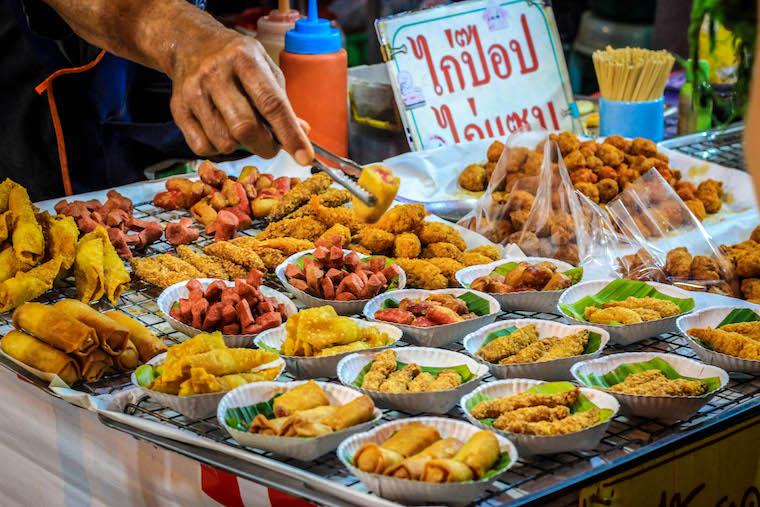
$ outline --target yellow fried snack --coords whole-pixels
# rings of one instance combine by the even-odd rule
[[[327,190],[332,185],[332,180],[327,174],[320,172],[308,178],[295,186],[279,200],[268,216],[269,220],[278,220],[294,211],[309,200],[311,196],[319,194]]]
[[[9,211],[4,211],[6,212],[0,213],[0,243],[4,242],[8,238],[10,234],[10,221],[11,215]]]
[[[435,428],[415,422],[411,422],[402,427],[381,444],[371,442],[363,445],[354,455],[353,464],[359,469],[365,472],[376,473],[382,473],[401,463],[405,458],[415,455],[441,438],[439,433]]]
[[[325,348],[321,350],[314,357],[321,357],[345,353],[350,352],[355,352],[361,350],[365,350],[371,347],[363,341],[356,341],[345,345],[341,345],[330,347]]]
[[[454,389],[462,383],[462,378],[458,373],[452,370],[444,370],[438,374],[433,382],[429,384],[425,390],[429,392],[436,391],[440,391]]]
[[[0,213],[5,213],[8,209],[10,192],[12,188],[18,185],[18,184],[6,177],[0,184]]]
[[[439,269],[444,276],[448,279],[449,287],[458,287],[459,284],[456,278],[456,272],[464,268],[465,266],[457,260],[450,258],[437,257],[435,258],[430,258],[425,260]]]
[[[433,243],[443,242],[452,244],[462,251],[468,250],[465,242],[455,228],[450,225],[440,222],[427,221],[421,224],[418,235],[423,245],[427,245]]]
[[[623,301],[613,301],[602,304],[606,308],[610,308],[615,307],[619,308],[640,309],[645,309],[655,311],[663,318],[676,315],[681,312],[678,306],[674,302],[650,297],[638,298],[632,296]]]
[[[387,333],[380,331],[380,329],[374,326],[366,326],[360,328],[359,335],[361,341],[366,343],[371,348],[389,345],[392,341],[391,337]]]
[[[453,457],[463,446],[462,442],[454,438],[445,438],[435,442],[416,454],[407,458],[402,462],[385,471],[385,474],[391,476],[403,479],[420,480],[426,463],[433,459],[447,459]]]
[[[83,237],[83,239],[87,237],[91,234],[101,239],[103,246],[103,286],[108,300],[114,305],[118,303],[120,296],[124,289],[129,286],[130,276],[124,264],[109,239],[106,229],[99,225],[95,230]]]
[[[350,244],[351,238],[351,230],[345,225],[338,223],[336,223],[324,232],[318,239],[318,241],[333,244],[332,241],[339,240],[338,245],[345,249]]]
[[[404,271],[407,277],[407,286],[411,288],[419,288],[429,290],[446,288],[450,282],[437,266],[426,260],[397,258],[396,262]]]
[[[554,343],[554,339],[550,338],[541,339],[530,344],[515,354],[504,358],[499,361],[499,364],[507,365],[508,364],[513,364],[528,363],[537,361],[551,348]]]
[[[276,377],[280,370],[279,368],[272,368],[250,373],[231,374],[222,376],[216,376],[209,373],[203,368],[192,368],[190,372],[190,378],[181,384],[178,392],[179,396],[186,396],[219,392],[226,392],[245,384],[262,381],[272,380]]]
[[[359,232],[357,236],[359,244],[367,249],[374,254],[387,254],[394,248],[395,240],[394,234],[384,230],[374,227],[364,227]]]
[[[498,428],[508,432],[525,434],[549,436],[573,433],[594,425],[599,421],[600,412],[598,408],[594,407],[591,409],[573,414],[563,418],[531,422],[523,420],[518,420],[506,423]]]
[[[228,260],[245,267],[247,270],[256,269],[265,272],[266,268],[260,257],[254,252],[239,246],[229,241],[219,241],[210,244],[204,247],[204,253]]]
[[[0,252],[0,282],[4,281],[15,276],[18,272],[23,271],[29,267],[18,260],[12,246],[8,246]]]
[[[437,389],[430,389],[430,387],[433,383],[435,381],[435,377],[431,374],[427,372],[421,372],[408,383],[407,388],[408,392],[425,392],[432,391]]]
[[[285,355],[312,356],[327,348],[352,343],[360,340],[360,328],[356,322],[347,317],[339,317],[332,306],[328,306],[304,309],[289,318],[286,323],[286,338],[281,348],[281,352]]]
[[[434,459],[427,462],[423,470],[422,480],[426,482],[441,483],[462,482],[480,478],[498,462],[500,454],[500,448],[498,440],[492,431],[483,430],[474,434],[457,453],[450,459]]]
[[[34,299],[38,297],[48,290],[52,288],[54,281],[60,270],[61,262],[61,258],[54,258],[26,272],[18,272],[15,276],[0,283],[0,312],[4,312],[14,308],[21,304]]]
[[[420,370],[418,365],[412,363],[405,366],[401,369],[391,373],[385,381],[383,381],[378,390],[382,392],[394,393],[407,392],[409,384],[413,378],[420,374]]]
[[[582,354],[588,343],[589,337],[589,331],[584,329],[574,334],[565,337],[553,339],[551,346],[537,361],[546,361],[576,356]]]
[[[518,421],[527,422],[550,421],[561,419],[570,415],[570,409],[564,405],[559,405],[552,407],[541,405],[537,406],[526,407],[503,413],[494,422],[494,427],[500,429],[504,429]]]
[[[701,381],[681,378],[677,379],[668,379],[659,369],[651,369],[645,371],[631,374],[626,377],[624,381],[605,389],[611,392],[634,395],[653,396],[701,396],[707,392],[707,386]]]
[[[424,219],[427,215],[427,212],[422,204],[402,204],[389,209],[372,227],[395,234],[399,234],[416,231],[422,224]]]
[[[408,232],[406,233],[402,233],[395,237],[393,252],[394,257],[411,258],[417,258],[420,254],[422,250],[421,244],[419,238],[413,233]]]
[[[75,278],[78,296],[81,301],[86,303],[99,300],[105,293],[104,277],[105,278],[103,261],[104,255],[104,245],[101,237],[93,233],[89,233],[82,237],[77,246],[74,268]]]
[[[640,315],[632,309],[620,307],[614,307],[603,309],[591,306],[584,308],[584,317],[588,322],[608,325],[617,324],[630,324],[639,323],[643,321]]]
[[[190,264],[203,274],[205,277],[226,280],[230,278],[228,273],[220,263],[216,261],[214,257],[199,253],[187,245],[179,245],[176,250],[179,258]]]
[[[226,348],[221,332],[216,332],[212,333],[201,333],[177,345],[172,346],[168,351],[164,363],[164,372],[160,378],[165,382],[169,382],[182,378],[181,361],[185,358],[204,353],[213,350]]]
[[[738,333],[754,340],[760,340],[760,321],[755,321],[753,322],[744,322],[724,325],[720,329],[724,331]]]
[[[725,331],[723,328],[719,329],[705,328],[693,328],[688,331],[688,334],[698,339],[711,347],[718,352],[740,358],[755,360],[760,360],[760,341],[754,340],[736,332]]]
[[[53,217],[46,213],[44,216],[47,223],[47,232],[48,236],[47,247],[47,253],[49,258],[62,257],[61,269],[68,270],[73,264],[75,259],[77,242],[79,235],[79,231],[75,221],[72,217],[60,215]]]
[[[562,405],[568,406],[573,404],[577,399],[580,390],[577,387],[557,394],[543,394],[528,392],[520,393],[500,398],[480,402],[471,410],[471,414],[478,419],[499,417],[502,413],[513,411],[521,408],[539,406],[541,405],[551,407]]]
[[[493,261],[497,260],[501,257],[501,253],[498,246],[494,245],[484,245],[468,250],[464,253],[467,253],[481,255],[487,257]]]
[[[520,328],[508,335],[499,337],[477,351],[477,355],[488,362],[497,362],[504,358],[516,354],[529,345],[538,340],[538,332],[534,323]]]
[[[45,252],[45,243],[42,229],[36,219],[34,209],[26,189],[19,185],[15,185],[10,190],[8,198],[8,209],[10,213],[10,222],[13,230],[12,235],[12,242],[15,253],[19,261],[31,265],[36,265],[42,258]]]
[[[186,273],[172,270],[167,264],[161,261],[162,256],[173,257],[167,254],[160,254],[156,256],[141,258],[134,258],[130,261],[135,275],[140,279],[162,288],[168,287],[172,285],[192,278],[201,277],[200,273],[194,276],[188,276]],[[192,265],[185,263],[196,272],[198,272]],[[177,259],[183,262],[181,259]]]
[[[21,362],[41,371],[58,375],[63,381],[70,385],[78,381],[81,375],[79,366],[74,359],[63,352],[31,336],[19,331],[12,330],[0,340],[0,346],[5,354]]]
[[[364,167],[358,180],[358,184],[373,195],[376,200],[375,205],[370,207],[365,204],[356,197],[352,197],[352,205],[357,218],[363,222],[372,223],[377,222],[388,209],[397,195],[400,184],[400,178],[394,175],[390,168],[379,164],[369,165]]]
[[[320,237],[327,229],[325,225],[314,217],[309,216],[299,217],[300,218],[286,219],[270,223],[263,231],[256,236],[256,239],[262,240],[280,238],[289,238],[303,240],[314,241]]]
[[[397,366],[396,353],[391,348],[376,355],[372,362],[369,370],[364,376],[361,387],[364,389],[377,390],[382,382],[386,379],[388,375],[395,371]]]
[[[184,375],[188,375],[192,368],[203,368],[212,375],[220,376],[250,371],[260,366],[276,360],[279,356],[275,353],[260,349],[226,348],[217,349],[183,358],[180,362],[180,369]]]

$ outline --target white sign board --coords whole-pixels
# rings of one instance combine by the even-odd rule
[[[376,28],[399,108],[412,149],[420,150],[480,139],[503,138],[516,131],[533,129],[572,130],[577,113],[552,10],[545,2],[534,0],[472,0],[434,8],[401,14],[376,21]]]

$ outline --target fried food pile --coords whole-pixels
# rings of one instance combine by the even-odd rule
[[[431,327],[441,325],[452,324],[479,317],[477,313],[472,312],[465,301],[460,297],[456,297],[450,294],[432,294],[425,298],[404,298],[398,304],[396,308],[383,308],[375,312],[374,317],[377,320],[420,327]]]
[[[473,192],[482,192],[486,189],[499,160],[505,147],[503,143],[499,141],[494,141],[488,148],[486,154],[486,162],[480,163],[470,164],[463,170],[458,179],[459,185],[466,190]]]
[[[270,364],[280,358],[277,354],[260,349],[232,348],[226,347],[221,332],[201,333],[169,349],[163,364],[153,367],[146,365],[140,368],[149,369],[153,380],[144,386],[154,391],[182,396],[188,396],[228,391],[245,384],[258,381],[275,380],[280,370],[280,366]]]
[[[247,334],[257,334],[265,330],[279,326],[287,319],[287,308],[275,298],[265,296],[260,290],[262,274],[253,269],[246,279],[238,278],[234,280],[235,285],[230,287],[221,280],[214,281],[204,290],[199,280],[192,279],[185,285],[189,295],[173,303],[169,312],[170,316],[183,323],[204,331],[221,331],[226,335]]]
[[[677,315],[682,312],[675,303],[666,300],[650,297],[639,298],[631,296],[622,301],[611,301],[604,303],[600,306],[587,306],[584,310],[584,316],[587,321],[594,323],[610,325],[619,325],[632,324],[656,320]]]
[[[64,299],[52,305],[37,303],[27,303],[20,306],[13,312],[13,323],[16,330],[9,332],[0,342],[0,347],[9,356],[31,367],[46,373],[56,374],[70,386],[80,380],[88,382],[97,381],[110,371],[124,371],[133,369],[138,365],[167,350],[165,344],[140,322],[119,311],[100,312],[86,304],[76,300]]]
[[[549,291],[566,289],[572,285],[572,279],[568,276],[557,270],[557,265],[547,261],[534,264],[524,261],[522,262],[497,267],[491,274],[476,278],[471,285],[472,289],[484,292],[501,294],[506,293],[529,291]]]
[[[735,278],[740,287],[741,296],[748,301],[760,304],[760,225],[753,230],[749,239],[745,241],[731,246],[721,245],[720,250],[728,259],[732,263]]]
[[[707,386],[703,381],[682,378],[674,379],[669,379],[659,369],[650,369],[644,371],[628,375],[625,380],[606,389],[609,392],[633,395],[650,396],[671,396],[678,397],[701,396],[707,392]]]
[[[258,413],[250,424],[249,432],[264,435],[309,438],[319,437],[369,421],[373,418],[375,406],[371,399],[364,394],[343,405],[333,405],[324,390],[314,381],[310,380],[270,400],[275,418],[267,418],[264,414]]]
[[[452,369],[445,369],[435,374],[420,370],[419,365],[411,363],[399,368],[395,350],[389,349],[378,354],[373,360],[361,383],[363,389],[389,393],[412,393],[440,391],[453,389],[460,385],[463,380],[459,373]]]
[[[586,411],[578,412],[573,412],[572,407],[577,400],[580,393],[579,388],[574,387],[566,391],[555,394],[541,394],[528,391],[499,398],[482,401],[472,408],[471,413],[476,419],[495,419],[493,423],[494,427],[507,432],[531,435],[553,436],[577,432],[594,425],[600,422],[600,410],[595,406]]]
[[[284,355],[291,356],[320,357],[386,346],[392,343],[391,337],[386,333],[381,331],[374,325],[361,326],[354,320],[348,317],[338,316],[333,307],[328,306],[300,310],[297,314],[290,316],[286,323],[286,337],[280,352]]]
[[[368,443],[359,448],[353,458],[353,465],[365,472],[385,475],[403,479],[437,483],[450,483],[477,480],[497,464],[501,454],[498,440],[492,432],[485,430],[477,432],[464,443],[454,438],[442,438],[437,429],[417,422],[412,422],[401,427],[382,443]]]
[[[289,264],[284,273],[290,285],[315,297],[330,300],[344,301],[369,299],[386,290],[398,280],[400,269],[394,264],[388,264],[388,258],[376,256],[362,260],[356,252],[345,254],[342,248],[335,246],[328,248],[319,245],[313,253],[305,255],[295,263]]]
[[[581,355],[589,342],[589,330],[582,330],[570,335],[562,337],[552,337],[540,338],[535,324],[531,324],[519,328],[509,334],[503,335],[491,341],[477,351],[477,355],[486,361],[505,365],[548,361],[552,360]]]
[[[163,232],[163,228],[159,222],[139,219],[134,216],[133,202],[113,189],[108,191],[106,203],[102,203],[96,199],[85,201],[73,201],[61,200],[54,207],[59,216],[69,216],[75,219],[78,229],[83,233],[89,233],[100,227],[106,228],[108,238],[121,258],[128,259],[132,257],[130,247],[139,250],[143,250],[149,245],[161,239]]]
[[[729,324],[716,328],[693,328],[688,330],[689,335],[703,342],[717,352],[744,359],[760,360],[760,321]]]

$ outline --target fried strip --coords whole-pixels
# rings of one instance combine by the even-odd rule
[[[266,271],[265,265],[259,255],[252,251],[227,241],[222,241],[208,244],[204,249],[204,253],[229,260],[244,267],[248,270],[255,269]]]
[[[577,387],[561,393],[548,395],[529,392],[525,392],[491,400],[487,400],[479,403],[474,407],[471,412],[473,416],[479,419],[486,418],[495,418],[506,412],[508,412],[522,408],[543,405],[549,407],[553,407],[561,405],[569,406],[576,401],[580,390]]]
[[[332,183],[331,179],[327,174],[320,172],[308,178],[294,187],[280,199],[268,217],[271,220],[279,220],[294,211],[308,201],[312,195],[316,195],[325,191],[329,188]]]
[[[229,275],[222,265],[213,258],[207,255],[198,252],[192,248],[186,245],[181,245],[177,247],[177,253],[179,258],[190,264],[201,272],[206,278],[229,279]]]

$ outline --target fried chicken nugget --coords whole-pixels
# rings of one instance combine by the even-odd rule
[[[395,237],[394,244],[394,257],[413,258],[419,257],[422,251],[421,243],[418,237],[412,233],[402,233]]]
[[[671,250],[667,254],[664,269],[667,275],[677,278],[688,278],[690,275],[692,260],[692,256],[685,247],[678,247]]]
[[[390,253],[394,246],[395,242],[395,236],[393,233],[371,226],[373,227],[365,227],[360,230],[357,236],[358,241],[360,245],[366,248],[373,254],[386,254]]]
[[[314,217],[329,228],[337,224],[350,228],[352,233],[358,231],[359,227],[359,222],[352,207],[341,206],[332,208],[321,205],[317,196],[314,196],[308,201],[314,212]]]
[[[499,260],[501,256],[501,252],[498,246],[494,245],[483,245],[478,247],[468,250],[464,253],[478,254],[487,257],[493,261]]]
[[[301,218],[287,219],[271,223],[260,233],[256,237],[256,239],[263,240],[267,239],[284,237],[309,240],[314,241],[326,231],[328,227],[318,220],[310,216],[300,217]]]
[[[420,240],[423,245],[427,245],[433,243],[451,243],[461,251],[468,249],[465,242],[455,228],[445,223],[430,221],[422,223],[418,231],[418,235]]]
[[[415,231],[422,223],[427,214],[423,204],[403,204],[390,208],[373,227],[395,234]]]
[[[488,184],[488,181],[486,177],[487,173],[485,167],[479,164],[471,164],[466,166],[458,178],[459,185],[466,190],[473,192],[480,192],[485,190]]]
[[[694,198],[696,199],[685,200],[684,203],[685,205],[695,217],[698,221],[703,221],[706,216],[707,212],[704,204],[701,200]]]
[[[505,145],[501,141],[495,140],[489,146],[486,153],[487,159],[490,162],[497,162],[501,156],[504,149],[505,149]]]
[[[337,223],[332,226],[319,237],[317,241],[319,243],[323,242],[329,244],[334,244],[335,238],[340,239],[340,247],[345,248],[351,241],[352,234],[350,228],[345,225]]]
[[[405,271],[407,278],[407,286],[410,288],[417,288],[429,290],[447,288],[449,280],[443,275],[440,269],[430,262],[420,259],[411,259],[397,258],[396,263]]]
[[[489,264],[492,260],[484,255],[478,253],[470,252],[465,252],[459,257],[459,261],[467,267],[477,265]]]
[[[722,205],[723,190],[722,186],[722,182],[715,180],[709,179],[701,182],[697,187],[696,198],[701,201],[704,205],[706,212],[710,214],[717,213],[720,209]]]
[[[463,252],[453,244],[445,242],[429,243],[423,250],[422,257],[426,258],[445,257],[455,259],[459,259]]]
[[[426,259],[429,263],[435,265],[448,280],[449,287],[458,287],[459,283],[456,279],[456,272],[465,267],[462,263],[452,258],[438,257]]]

